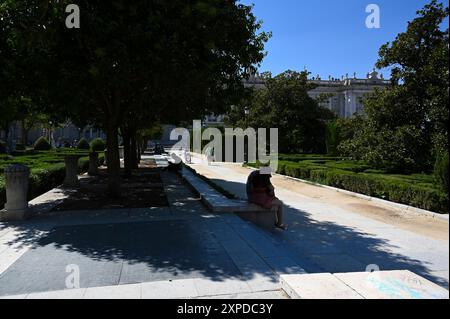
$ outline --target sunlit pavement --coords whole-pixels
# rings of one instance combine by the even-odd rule
[[[285,247],[300,253],[304,259],[302,266],[307,272],[329,272],[333,273],[360,272],[373,267],[382,270],[409,270],[434,282],[448,289],[449,273],[449,242],[448,237],[444,240],[439,240],[409,231],[348,211],[336,206],[323,202],[318,198],[312,198],[285,188],[277,187],[276,194],[286,205],[286,221],[290,229],[286,232],[266,233]],[[198,173],[206,175],[221,187],[241,198],[245,198],[245,183],[250,170],[245,175],[239,164],[208,163],[196,156],[191,165]]]
[[[210,214],[175,174],[164,172],[162,176],[170,207],[97,211],[62,212],[57,215],[44,215],[23,223],[0,224],[0,296],[18,298],[222,298],[287,298],[280,290],[279,274],[304,272],[297,262],[286,263],[287,252],[262,231],[231,214],[216,216]]]

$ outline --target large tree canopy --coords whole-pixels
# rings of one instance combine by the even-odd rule
[[[357,126],[354,138],[343,143],[340,148],[344,153],[353,157],[363,159],[378,167],[383,167],[398,171],[407,170],[425,170],[431,168],[437,153],[448,152],[449,82],[449,62],[448,58],[449,42],[448,25],[445,30],[441,25],[449,15],[449,9],[434,0],[417,13],[418,17],[408,24],[406,32],[399,34],[395,40],[382,46],[380,50],[380,57],[377,64],[379,68],[388,67],[392,69],[392,86],[382,91],[377,91],[366,99],[365,104],[366,117],[355,121]]]
[[[265,81],[265,88],[253,91],[248,98],[243,100],[229,113],[227,121],[231,124],[244,128],[248,127],[259,128],[279,128],[279,152],[290,153],[302,152],[313,153],[322,153],[326,152],[325,137],[326,122],[336,117],[331,111],[320,106],[317,101],[308,95],[308,91],[313,90],[316,86],[308,81],[308,72],[301,72],[287,71],[275,77],[267,73],[262,75]]]
[[[131,2],[124,0],[101,1],[73,0],[7,0],[0,10],[2,29],[6,31],[7,42],[13,40],[19,43],[15,57],[25,56],[27,60],[35,62],[33,83],[47,99],[46,112],[67,116],[77,123],[96,123],[107,132],[108,162],[110,181],[110,192],[117,195],[119,182],[118,129],[125,123],[135,133],[145,122],[163,120],[185,120],[211,112],[223,111],[225,106],[242,91],[242,79],[252,72],[264,56],[263,48],[268,35],[264,33],[257,33],[260,26],[249,7],[232,0],[175,0],[171,1],[141,0]],[[81,28],[66,29],[66,4],[77,3],[81,13]]]

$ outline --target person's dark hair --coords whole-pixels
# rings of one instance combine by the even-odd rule
[[[258,174],[255,179],[255,183],[254,181],[255,186],[260,187],[266,187],[270,185],[271,185],[270,179],[270,175],[262,174]]]

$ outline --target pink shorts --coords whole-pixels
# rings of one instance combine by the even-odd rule
[[[275,198],[265,193],[255,193],[250,195],[249,199],[248,199],[250,203],[253,203],[262,207],[266,209],[272,209],[272,203]]]

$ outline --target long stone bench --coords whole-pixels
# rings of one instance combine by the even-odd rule
[[[181,172],[182,177],[199,196],[202,202],[211,212],[218,213],[235,213],[243,219],[251,222],[261,227],[270,229],[273,228],[276,221],[276,215],[274,211],[268,210],[256,205],[243,200],[231,199],[228,198],[216,190],[188,169],[183,168]]]

